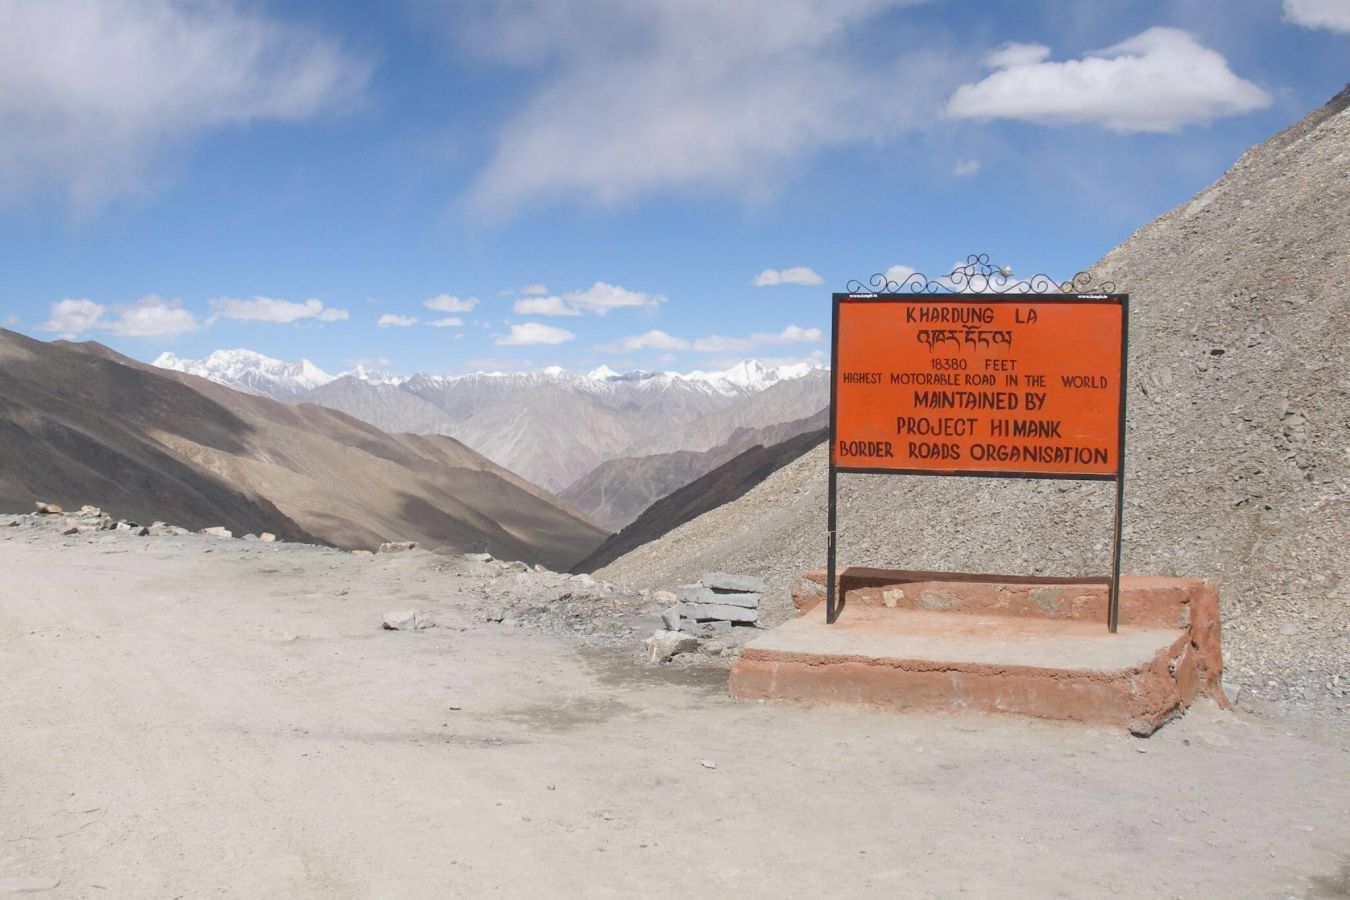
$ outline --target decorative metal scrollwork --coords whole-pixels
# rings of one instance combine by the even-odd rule
[[[915,271],[897,280],[884,273],[874,274],[866,283],[856,280],[849,280],[846,292],[855,294],[942,293],[1035,294],[1061,293],[1065,294],[1114,293],[1115,285],[1111,282],[1096,282],[1093,273],[1080,271],[1067,281],[1060,282],[1042,273],[1023,279],[1015,279],[1010,268],[992,264],[987,253],[969,254],[965,264],[956,266],[950,273],[935,280]]]

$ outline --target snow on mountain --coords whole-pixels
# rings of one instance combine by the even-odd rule
[[[829,396],[822,368],[808,364],[771,367],[750,359],[723,371],[665,372],[643,370],[619,372],[605,365],[587,372],[572,372],[556,366],[525,373],[482,372],[452,376],[419,373],[405,377],[358,367],[333,377],[304,360],[290,364],[245,350],[218,351],[201,360],[184,360],[165,352],[155,365],[195,374],[243,391],[292,403],[308,402],[340,410],[390,432],[451,435],[505,467],[551,490],[560,490],[608,459],[682,450],[703,451],[724,441],[739,428],[758,428],[800,418],[826,405]]]
[[[409,380],[408,378],[390,373],[367,369],[364,365],[358,364],[354,369],[339,376],[350,376],[368,384],[398,386]]]
[[[245,349],[218,350],[199,360],[183,359],[169,352],[162,353],[153,363],[157,367],[196,375],[246,393],[270,397],[281,400],[293,400],[308,391],[333,381],[334,377],[305,359],[291,364]]]

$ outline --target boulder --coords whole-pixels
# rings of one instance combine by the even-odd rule
[[[377,552],[383,554],[409,551],[417,549],[419,546],[418,542],[412,541],[402,541],[398,542],[386,542],[381,544]]]
[[[35,503],[35,508],[38,513],[46,515],[52,515],[63,514],[63,509],[58,505],[39,501]]]
[[[199,530],[199,534],[221,538],[233,538],[232,531],[222,526],[211,526]]]
[[[276,542],[277,538],[275,534],[268,532],[264,532],[259,535],[259,541],[269,543]]]
[[[750,576],[741,576],[724,573],[706,573],[702,576],[701,584],[705,587],[719,593],[763,593],[766,589],[766,584],[762,579]]]
[[[647,648],[650,662],[655,663],[660,663],[668,661],[675,656],[681,653],[696,652],[699,646],[699,640],[690,635],[679,632],[662,630],[656,632],[644,642]]]
[[[98,507],[90,505],[83,505],[80,509],[77,514],[84,517],[90,517],[97,518],[102,516],[102,510]]]
[[[435,627],[435,623],[428,614],[414,610],[388,612],[384,614],[382,627],[386,630],[417,631]]]

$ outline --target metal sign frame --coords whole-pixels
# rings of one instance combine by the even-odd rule
[[[867,283],[849,282],[849,292],[832,294],[831,370],[828,479],[826,621],[833,625],[843,608],[837,593],[837,476],[838,472],[866,474],[1111,481],[1115,483],[1111,574],[1109,578],[1108,630],[1116,634],[1119,622],[1119,592],[1125,472],[1125,452],[1129,335],[1129,295],[1115,292],[1113,283],[1094,284],[1090,273],[1080,273],[1071,280],[1060,284],[1041,274],[1025,280],[1012,280],[1010,270],[990,265],[988,254],[973,254],[944,278],[935,282],[916,272],[898,282],[879,274]],[[880,301],[1016,303],[1047,302],[1120,305],[1121,313],[1121,335],[1116,472],[1109,474],[874,468],[836,465],[839,359],[839,317],[842,304]]]

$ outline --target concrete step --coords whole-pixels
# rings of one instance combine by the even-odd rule
[[[823,604],[747,643],[730,676],[731,695],[740,699],[779,699],[870,704],[905,710],[1008,713],[1126,727],[1138,734],[1149,734],[1193,700],[1200,686],[1196,653],[1187,629],[1122,625],[1118,634],[1110,634],[1101,622],[849,605],[834,625],[825,624]]]

